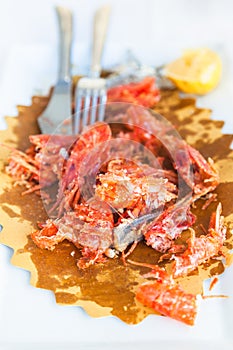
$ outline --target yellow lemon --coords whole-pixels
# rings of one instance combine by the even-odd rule
[[[169,64],[165,67],[165,75],[182,91],[188,93],[200,94],[200,95],[208,93],[216,87],[221,79],[222,65],[220,57],[216,53],[209,49],[205,48],[190,50],[185,51],[182,57]]]

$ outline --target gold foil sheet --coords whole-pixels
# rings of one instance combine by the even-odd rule
[[[23,188],[14,184],[13,180],[4,171],[10,149],[0,146],[0,222],[3,227],[0,237],[0,242],[14,249],[14,253],[11,262],[14,265],[30,271],[31,275],[31,284],[36,287],[54,291],[57,303],[61,304],[82,306],[89,315],[96,317],[113,315],[129,324],[134,324],[138,323],[154,311],[143,306],[135,300],[135,292],[139,283],[144,282],[143,273],[148,272],[147,268],[130,265],[124,266],[121,259],[108,259],[105,264],[97,264],[84,270],[78,270],[76,262],[80,256],[80,252],[73,244],[66,241],[58,245],[53,251],[41,250],[31,240],[30,233],[37,228],[37,222],[46,221],[47,215],[40,198],[34,193],[22,196]],[[212,203],[204,212],[201,208],[204,202],[201,198],[193,210],[197,217],[195,228],[197,233],[201,234],[200,223],[207,229],[210,216],[215,209],[218,201],[222,202],[226,225],[228,226],[227,241],[224,246],[226,257],[225,266],[221,260],[213,259],[207,263],[202,265],[188,276],[179,280],[186,291],[198,294],[202,293],[203,281],[212,276],[222,273],[227,265],[232,262],[230,251],[232,247],[233,210],[233,168],[233,151],[229,148],[233,139],[233,135],[223,135],[221,131],[224,122],[211,120],[211,110],[197,108],[195,98],[181,98],[176,90],[169,91],[162,91],[162,98],[154,110],[164,116],[176,126],[181,136],[190,144],[199,150],[204,156],[213,158],[220,173],[221,182],[216,190],[217,202]],[[48,97],[36,97],[32,97],[32,105],[28,107],[18,106],[19,115],[15,118],[7,117],[8,129],[0,132],[0,141],[9,146],[24,150],[29,146],[28,135],[39,133],[36,119],[48,102]],[[141,242],[130,257],[131,260],[155,264],[161,255]],[[187,239],[188,231],[183,236],[183,240]]]

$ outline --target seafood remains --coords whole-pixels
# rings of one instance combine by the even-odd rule
[[[86,268],[95,263],[102,263],[108,258],[114,258],[121,254],[125,263],[126,251],[130,246],[135,247],[138,241],[142,240],[150,247],[168,256],[172,261],[172,276],[166,275],[163,279],[161,269],[155,282],[140,286],[137,295],[137,299],[161,313],[183,321],[188,324],[193,324],[196,313],[196,300],[194,296],[188,295],[174,282],[175,278],[186,275],[200,264],[219,254],[226,238],[226,231],[221,214],[221,203],[212,215],[208,232],[197,238],[192,227],[195,222],[195,217],[191,210],[193,203],[200,197],[207,198],[219,183],[219,178],[212,159],[205,160],[201,154],[179,137],[173,126],[152,114],[147,110],[138,106],[130,106],[123,112],[116,113],[113,123],[97,123],[86,129],[80,136],[37,135],[29,136],[32,146],[25,153],[17,150],[11,152],[6,170],[18,182],[27,186],[26,194],[34,191],[39,192],[45,202],[49,204],[49,219],[40,225],[40,229],[31,234],[32,239],[39,248],[53,250],[62,240],[68,240],[81,250],[82,256],[77,263],[79,268]],[[191,230],[192,235],[185,246],[177,248],[175,241],[187,229]],[[50,195],[49,189],[55,185],[57,189],[54,197]],[[175,311],[174,306],[179,302],[185,307]],[[159,295],[164,297],[169,304],[160,301]]]

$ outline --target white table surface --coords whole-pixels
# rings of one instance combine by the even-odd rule
[[[195,327],[188,327],[170,319],[161,317],[149,317],[138,325],[130,326],[113,317],[97,319],[90,318],[83,310],[77,307],[63,307],[56,305],[54,297],[51,292],[34,288],[29,283],[30,278],[29,273],[10,264],[11,250],[0,244],[0,349],[62,349],[76,348],[81,349],[113,349],[126,348],[140,349],[144,347],[160,349],[185,349],[188,344],[190,350],[211,348],[216,349],[228,349],[233,342],[231,327],[233,323],[233,303],[231,298],[224,300],[209,299],[202,303]],[[232,77],[233,57],[233,3],[229,0],[218,1],[152,0],[137,1],[129,0],[108,0],[112,5],[112,17],[102,64],[107,67],[122,60],[127,49],[132,49],[136,56],[144,63],[156,65],[167,62],[179,55],[184,48],[207,46],[217,50],[223,59],[224,67],[223,78],[219,88],[207,96],[198,99],[198,105],[213,108],[213,118],[225,121],[224,132],[233,133],[233,81]],[[81,72],[88,66],[91,40],[91,21],[94,11],[98,6],[107,2],[99,0],[72,0],[60,1],[48,0],[32,1],[26,0],[16,1],[10,0],[6,2],[0,0],[0,127],[5,128],[3,116],[16,114],[16,104],[30,104],[30,97],[36,93],[47,94],[49,87],[56,81],[57,61],[57,44],[56,19],[54,13],[54,4],[65,5],[74,11],[75,23],[75,42],[72,54],[73,73]],[[231,267],[221,278],[214,292],[224,294],[232,294],[233,286],[233,270]]]

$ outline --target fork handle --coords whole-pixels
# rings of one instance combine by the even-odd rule
[[[100,76],[101,68],[101,60],[105,41],[107,30],[110,14],[110,6],[106,5],[96,11],[94,18],[93,39],[93,45],[92,58],[91,69],[90,73],[91,77],[98,77]]]
[[[63,80],[69,82],[71,78],[70,70],[71,66],[70,62],[71,52],[72,37],[73,29],[73,23],[72,14],[70,10],[66,8],[57,5],[56,10],[58,20],[59,32],[59,63],[58,80]]]

